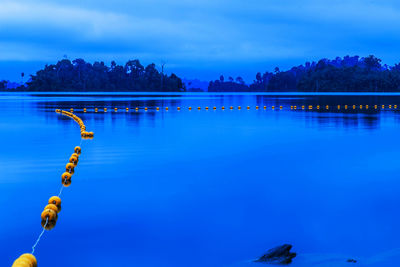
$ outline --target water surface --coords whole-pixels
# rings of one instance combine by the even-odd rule
[[[2,216],[0,223],[0,266],[9,266],[22,253],[29,252],[41,230],[40,214],[50,196],[57,195],[61,184],[60,176],[74,147],[81,142],[78,124],[54,112],[55,108],[75,108],[89,130],[95,132],[95,139],[82,142],[82,154],[70,187],[62,192],[63,207],[56,227],[44,235],[35,252],[41,266],[261,266],[250,261],[272,247],[286,243],[292,244],[298,255],[292,266],[348,266],[347,258],[358,259],[357,266],[396,266],[399,260],[400,218],[398,205],[400,201],[399,160],[399,112],[386,106],[400,104],[400,96],[367,95],[363,96],[263,95],[190,94],[186,95],[108,95],[0,94],[0,138],[3,151],[0,156],[0,209]],[[313,105],[313,110],[290,110],[290,105]],[[93,107],[108,107],[109,111],[94,113]],[[337,104],[350,106],[348,110],[337,110]],[[374,104],[386,105],[384,110],[372,108]],[[255,110],[255,105],[268,106],[267,110]],[[220,106],[232,106],[236,109],[220,110]],[[352,104],[364,106],[352,111]],[[205,105],[219,109],[205,111]],[[272,110],[271,105],[284,108]],[[90,112],[80,112],[85,106]],[[321,104],[320,111],[314,107]],[[127,114],[125,107],[131,108]]]

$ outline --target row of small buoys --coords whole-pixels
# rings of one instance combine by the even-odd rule
[[[314,105],[307,105],[309,106],[302,105],[300,109],[307,110],[305,109],[312,110],[315,108],[318,110],[322,108],[321,107],[320,105],[312,106]],[[351,105],[352,109],[358,109],[356,108],[363,109],[369,109],[369,105]],[[344,109],[348,109],[348,105],[336,105],[337,109],[339,110],[343,108],[344,106]],[[271,109],[275,110],[276,108],[283,109],[284,109],[284,106],[270,106]],[[397,109],[397,105],[387,105],[386,107],[390,109],[395,108],[393,109]],[[290,106],[290,109],[298,109],[298,106]],[[325,105],[324,108],[328,110],[330,109],[330,105]],[[175,108],[179,111],[183,109],[184,108],[179,106]],[[135,112],[140,110],[139,106],[134,108]],[[142,109],[146,111],[150,110],[149,106]],[[155,110],[159,111],[162,109],[159,107],[155,107]],[[207,106],[203,108],[206,110],[212,109],[211,108]],[[212,107],[213,110],[217,110],[219,108],[215,106]],[[374,105],[374,109],[378,109],[379,105]],[[381,105],[380,107],[381,109],[385,109],[385,105]],[[225,110],[226,108],[225,106],[221,106],[221,110]],[[117,113],[118,109],[116,106],[113,110]],[[99,108],[94,108],[94,112],[98,112]],[[249,110],[251,109],[251,106],[246,106],[246,109]],[[255,106],[255,109],[258,110],[260,109],[260,106]],[[233,110],[236,107],[230,106],[229,109]],[[186,109],[191,110],[194,108],[190,106]],[[238,106],[237,109],[240,110],[242,109],[242,106]],[[128,112],[129,112],[130,108],[128,108],[128,107],[124,109]],[[83,108],[83,112],[87,112],[87,108]],[[165,107],[165,110],[169,111],[169,107]],[[267,109],[267,106],[262,106],[263,109]],[[199,110],[203,109],[201,107],[197,107],[198,111]],[[107,112],[107,108],[104,108],[104,112]]]
[[[314,108],[318,110],[323,109],[329,110],[332,108],[328,105],[323,106],[317,105],[316,106],[310,105],[307,106],[303,105],[298,107],[293,105],[289,107],[292,110],[296,110],[301,107],[302,110],[313,110]],[[369,105],[350,105],[350,106],[353,110],[358,109],[362,110],[363,109],[369,110]],[[379,109],[386,109],[384,108],[393,109],[397,109],[397,105],[381,105]],[[340,110],[344,108],[346,110],[350,107],[347,105],[336,105],[336,110]],[[285,107],[281,105],[279,106],[270,106],[271,109],[274,110],[278,108],[281,110]],[[142,110],[147,111],[151,109],[148,107],[144,107]],[[184,108],[179,106],[175,109],[179,111]],[[155,111],[161,111],[160,107],[155,107]],[[140,108],[139,107],[135,107],[134,110],[139,112]],[[208,111],[212,108],[207,106],[204,109]],[[213,105],[212,109],[217,111],[218,107],[214,106]],[[235,107],[231,106],[230,105],[229,109],[234,111]],[[190,111],[194,108],[190,106],[186,108]],[[226,106],[221,106],[220,110],[225,110]],[[242,106],[237,106],[237,110],[242,110]],[[251,110],[251,106],[246,106],[246,110]],[[255,106],[255,110],[260,110],[260,106]],[[379,105],[374,105],[374,109],[378,109]],[[119,109],[115,106],[114,110],[116,113]],[[198,106],[196,110],[200,110],[203,108]],[[130,108],[126,107],[126,112],[129,112]],[[83,108],[83,112],[87,112],[87,108]],[[94,112],[98,112],[98,108],[94,108]],[[268,106],[263,106],[263,109],[266,110]],[[165,107],[165,110],[168,111],[170,107]],[[107,108],[103,108],[104,112],[107,112]],[[82,137],[88,137],[91,135],[85,135]],[[71,109],[72,113],[73,111],[72,107]],[[332,106],[335,107],[335,105]]]
[[[66,111],[58,109],[54,110],[58,113],[60,113],[73,119],[79,124],[81,131],[81,137],[85,139],[89,138],[93,138],[94,134],[93,132],[88,132],[86,131],[86,127],[82,120],[79,117],[72,113],[73,112],[73,108],[71,108],[71,112]],[[84,112],[88,111],[86,110],[88,109],[84,108]],[[104,108],[105,112],[107,109],[108,108]]]
[[[29,253],[24,253],[26,254],[22,254],[19,258],[15,260],[12,266],[13,267],[37,267],[37,261],[34,255]]]
[[[50,230],[54,228],[56,224],[58,218],[58,214],[61,210],[61,200],[58,196],[54,196],[49,199],[48,203],[41,214],[41,219],[42,219],[41,223],[42,227],[46,229],[46,230]]]

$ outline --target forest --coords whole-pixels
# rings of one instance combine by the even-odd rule
[[[231,77],[227,82],[222,75],[219,80],[211,81],[208,88],[209,91],[218,92],[400,92],[400,64],[396,64],[392,67],[381,64],[382,60],[372,55],[364,58],[357,56],[346,56],[343,58],[338,57],[334,60],[322,59],[317,62],[308,62],[304,65],[297,66],[285,71],[280,71],[277,66],[273,72],[257,73],[254,81],[249,85],[245,85],[239,76],[235,81]]]
[[[82,59],[76,59],[72,61],[64,59],[53,65],[46,65],[43,69],[36,72],[25,85],[17,87],[14,91],[29,91],[62,92],[67,91],[90,92],[97,91],[120,92],[126,91],[143,92],[181,92],[186,91],[181,79],[174,74],[168,75],[161,73],[156,69],[155,64],[150,64],[145,67],[137,60],[130,60],[124,66],[118,65],[113,60],[110,67],[106,66],[103,62],[94,62],[93,64],[86,62]],[[0,89],[5,86],[4,80],[0,85]]]
[[[352,56],[338,57],[334,60],[322,59],[317,62],[307,62],[303,65],[297,66],[282,72],[277,66],[274,71],[258,72],[255,76],[255,80],[248,84],[240,77],[230,77],[226,79],[222,74],[218,80],[208,82],[208,92],[400,92],[400,63],[393,66],[382,64],[382,60],[371,55],[367,57]],[[117,65],[113,60],[110,67],[101,62],[88,63],[81,59],[70,60],[64,59],[59,61],[54,65],[47,65],[30,77],[27,83],[12,89],[7,89],[7,81],[0,81],[0,91],[39,91],[50,92],[55,91],[62,92],[66,91],[89,92],[97,91],[118,92],[186,92],[186,86],[176,74],[167,75],[157,70],[154,63],[144,67],[137,59],[128,61],[125,65]],[[22,72],[21,77],[25,77]]]

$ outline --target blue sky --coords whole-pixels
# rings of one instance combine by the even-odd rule
[[[20,80],[19,76],[22,71],[29,75],[47,63],[54,63],[65,55],[70,59],[81,58],[91,62],[98,60],[109,64],[112,59],[121,65],[129,59],[139,58],[145,65],[152,62],[158,65],[164,60],[167,72],[174,72],[181,77],[209,80],[218,78],[221,73],[227,76],[243,76],[248,83],[253,80],[257,71],[272,71],[275,66],[285,69],[309,61],[348,55],[358,55],[363,56],[374,54],[388,64],[400,63],[400,1],[342,0],[282,0],[278,1],[266,0],[135,0],[128,1],[116,0],[70,0],[66,1],[26,0],[0,1],[0,79]]]

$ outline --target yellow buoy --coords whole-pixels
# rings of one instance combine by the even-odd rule
[[[21,255],[17,260],[15,260],[12,266],[13,267],[37,267],[37,261],[35,257],[31,254],[27,254],[29,253]]]
[[[192,107],[188,107],[188,110],[192,110]]]
[[[225,108],[226,107],[222,106],[221,109],[224,110]]]
[[[87,110],[88,109],[84,108],[83,111],[86,112]]]
[[[70,180],[72,176],[69,172],[64,172],[61,177],[62,177],[62,180]]]
[[[385,105],[382,105],[381,108],[384,109],[385,107]]]
[[[146,112],[148,109],[147,107],[144,108]]]
[[[216,110],[216,107],[214,105],[213,110]]]
[[[283,109],[283,106],[278,107],[281,109]]]
[[[24,253],[26,254],[22,254],[19,258],[21,259],[25,259],[29,261],[32,267],[37,267],[37,261],[34,255],[33,255],[29,253]]]
[[[168,107],[166,107],[165,110],[168,110]]]
[[[318,106],[317,104],[317,110],[321,109],[320,108],[319,104]]]
[[[46,205],[44,209],[47,210],[45,209],[50,209],[56,211],[54,212],[58,213],[58,209],[56,205],[52,204],[47,204],[49,205]]]
[[[66,172],[71,173],[69,174],[74,174],[74,169],[75,165],[72,163],[67,163],[66,166]]]
[[[178,112],[181,108],[179,107],[177,107]]]
[[[304,110],[305,108],[304,104],[301,108]]]
[[[53,204],[57,206],[58,210],[59,213],[61,210],[61,199],[57,196],[53,196],[48,200],[48,204]]]
[[[76,166],[78,162],[78,161],[77,157],[71,156],[69,160],[69,162],[74,164]]]
[[[47,230],[51,230],[52,229],[56,226],[56,222],[58,221],[54,220],[56,221],[47,221],[46,223],[46,220],[42,220],[41,223],[42,227]]]
[[[198,107],[198,110],[201,110],[201,107]]]
[[[69,187],[71,185],[72,181],[71,179],[65,179],[67,180],[62,179],[62,185],[65,187]]]
[[[104,112],[107,112],[107,108],[104,108]]]
[[[127,106],[125,109],[128,113],[129,109]]]
[[[337,109],[340,110],[340,105],[339,106],[338,104]]]
[[[206,105],[205,109],[208,110],[209,109]]]
[[[71,113],[75,110],[73,108],[70,109]]]
[[[262,107],[265,109],[263,110],[267,109],[267,106]]]
[[[254,107],[256,108],[257,111],[259,108],[259,106]]]
[[[345,105],[345,109],[349,108],[347,107],[349,106]]]
[[[41,219],[45,221],[48,220],[50,223],[50,221],[54,221],[57,220],[57,214],[54,210],[50,209],[45,209],[41,214]]]
[[[156,110],[159,111],[161,109],[158,107],[156,107]]]
[[[81,150],[80,146],[76,146],[74,149],[74,152],[79,155],[81,154]]]
[[[326,109],[329,109],[329,105],[326,105]]]
[[[275,106],[270,107],[273,109],[275,109]]]
[[[117,112],[118,108],[117,109],[115,106],[114,111]]]
[[[241,108],[241,106],[238,106],[238,110],[242,109]]]

